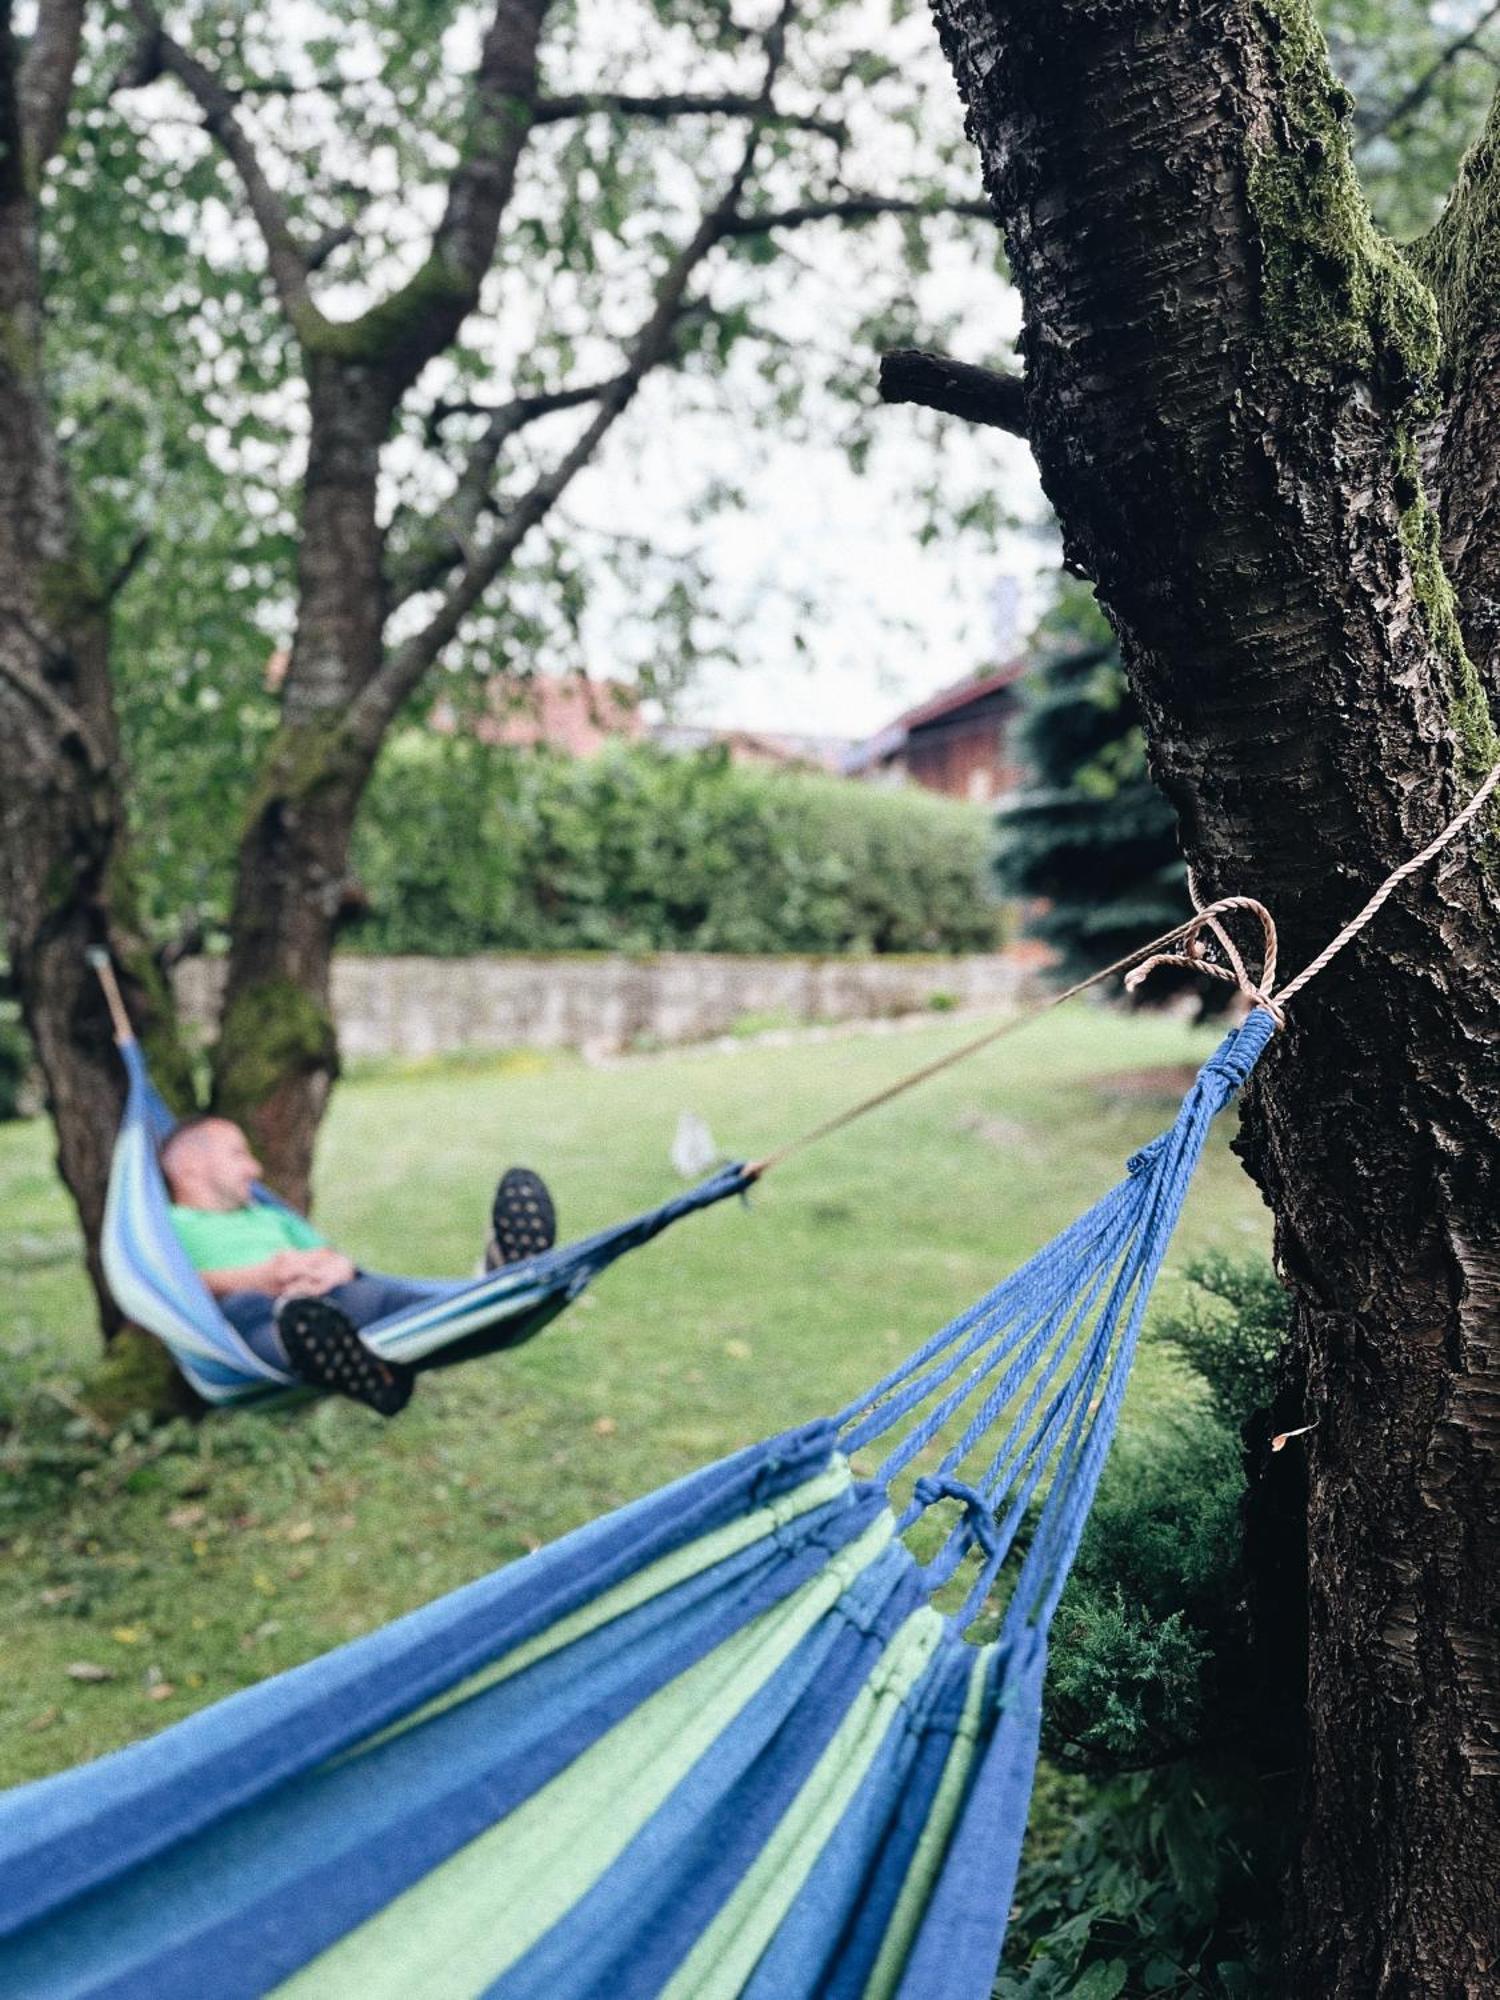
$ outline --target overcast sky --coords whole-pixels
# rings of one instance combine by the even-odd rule
[[[735,668],[712,666],[679,705],[683,718],[723,725],[859,737],[871,734],[907,706],[992,660],[995,649],[990,600],[993,584],[1003,572],[1020,583],[1017,640],[1037,615],[1039,575],[1056,570],[1056,549],[1035,531],[1003,530],[994,547],[919,542],[920,512],[899,472],[919,451],[892,449],[876,472],[856,477],[837,448],[803,445],[772,449],[747,483],[748,508],[716,518],[705,536],[720,596],[732,610],[754,604]],[[1011,511],[1039,522],[1046,514],[1030,455],[1020,442],[993,430],[969,430],[955,448],[972,454],[976,477],[994,483]],[[648,490],[671,485],[656,466],[625,450],[612,452],[575,509],[581,518],[628,521]],[[609,609],[601,605],[588,630],[591,673],[609,672]],[[656,453],[663,457],[694,451],[694,440],[675,427],[662,431]],[[893,407],[884,418],[898,442],[911,437],[912,412]],[[804,597],[816,601],[817,615],[807,618],[798,607]]]
[[[1029,449],[1003,432],[944,420],[945,445],[937,476],[954,490],[992,492],[1013,524],[997,532],[923,541],[925,514],[915,489],[933,473],[934,454],[918,433],[934,420],[905,406],[885,408],[875,418],[880,443],[863,475],[854,473],[839,446],[744,436],[729,416],[674,411],[681,384],[665,374],[648,383],[639,407],[569,498],[573,518],[606,527],[656,517],[671,541],[671,495],[691,495],[708,473],[736,479],[747,503],[693,531],[682,516],[677,533],[698,543],[715,578],[714,594],[725,615],[742,618],[734,667],[711,666],[679,702],[683,720],[855,737],[872,734],[902,709],[995,659],[993,590],[1002,574],[1018,583],[1013,641],[1025,638],[1057,569],[1059,555]],[[1006,352],[1020,327],[1019,301],[961,242],[943,245],[922,288],[936,322],[957,315],[959,358],[985,358]],[[843,338],[850,265],[836,226],[821,226],[811,255],[787,264],[777,314],[833,339]],[[610,632],[618,607],[605,591],[585,628],[591,674],[608,675],[614,658]],[[830,407],[826,430],[835,435],[840,414]],[[879,356],[868,355],[872,384]]]

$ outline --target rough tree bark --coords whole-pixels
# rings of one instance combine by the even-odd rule
[[[1323,945],[1386,871],[1439,829],[1500,751],[1485,694],[1497,693],[1495,289],[1495,133],[1471,156],[1453,210],[1411,261],[1374,231],[1349,162],[1348,110],[1305,0],[1055,0],[934,0],[1023,301],[1027,428],[1074,567],[1093,580],[1121,634],[1159,777],[1178,809],[1183,845],[1206,893],[1253,892],[1274,910],[1292,969]],[[1482,1995],[1500,1981],[1500,1106],[1500,868],[1491,832],[1442,858],[1294,1006],[1246,1100],[1242,1148],[1276,1215],[1276,1258],[1294,1294],[1309,1477],[1309,1757],[1305,1836],[1292,1887],[1287,1992],[1323,1996]]]
[[[42,308],[36,244],[36,193],[61,131],[76,59],[82,4],[44,4],[24,57],[12,35],[9,6],[0,7],[0,866],[6,950],[58,1133],[58,1165],[85,1222],[89,1265],[107,1332],[118,1322],[101,1281],[95,1247],[123,1081],[98,983],[84,960],[87,946],[106,944],[116,959],[134,1017],[169,1090],[183,1075],[160,980],[133,919],[119,743],[109,678],[107,581],[89,573],[44,383]]]

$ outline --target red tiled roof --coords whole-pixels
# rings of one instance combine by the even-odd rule
[[[896,718],[880,735],[898,731],[906,732],[955,713],[1014,684],[1026,670],[1029,663],[1026,658],[1018,656],[983,677],[962,680],[951,685]]]
[[[637,740],[646,732],[639,710],[640,692],[634,685],[610,680],[594,680],[581,675],[567,677],[537,676],[521,685],[496,682],[488,692],[487,712],[470,724],[462,724],[448,704],[439,704],[433,715],[433,727],[446,734],[466,726],[479,741],[516,747],[544,745],[573,756],[590,756],[611,739]]]

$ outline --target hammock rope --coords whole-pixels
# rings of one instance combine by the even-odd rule
[[[1278,1028],[1284,1025],[1284,1004],[1299,992],[1360,934],[1402,882],[1434,858],[1476,818],[1500,784],[1500,761],[1488,771],[1464,807],[1420,850],[1391,871],[1354,916],[1296,977],[1277,990],[1278,935],[1272,914],[1257,898],[1232,894],[1202,905],[1191,869],[1187,878],[1195,915],[1029,1009],[1019,1013],[807,1129],[749,1166],[748,1173],[756,1179],[791,1155],[813,1145],[938,1074],[965,1061],[1089,989],[1123,974],[1127,990],[1135,991],[1160,965],[1171,965],[1232,983],[1252,1005],[1266,1008]],[[1240,910],[1256,915],[1262,927],[1263,949],[1259,980],[1253,980],[1220,918]],[[1207,931],[1224,955],[1223,964],[1210,957],[1202,941]]]

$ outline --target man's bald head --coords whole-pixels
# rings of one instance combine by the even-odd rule
[[[227,1211],[246,1206],[263,1170],[241,1128],[226,1118],[200,1115],[182,1122],[161,1146],[160,1161],[172,1200],[182,1206],[211,1211]]]

